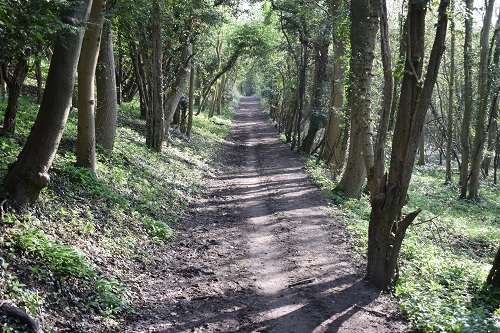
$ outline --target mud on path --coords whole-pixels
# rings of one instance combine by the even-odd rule
[[[136,305],[139,310],[128,320],[126,332],[279,332],[289,333],[328,332],[406,332],[405,327],[397,313],[395,305],[386,297],[381,296],[356,272],[354,260],[346,240],[345,227],[329,209],[321,191],[311,184],[301,162],[295,153],[277,139],[275,131],[260,108],[259,99],[249,97],[242,100],[234,122],[228,145],[224,150],[223,166],[217,176],[209,181],[210,190],[206,197],[193,209],[192,216],[177,232],[177,239],[156,254],[156,264],[138,277],[134,285],[140,296]]]

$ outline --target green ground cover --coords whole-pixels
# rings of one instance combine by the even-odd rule
[[[222,116],[209,119],[204,115],[195,117],[192,140],[174,133],[170,142],[165,145],[163,154],[146,149],[144,132],[145,122],[140,117],[137,102],[120,105],[119,122],[114,152],[110,153],[98,148],[98,170],[96,178],[91,172],[75,167],[76,133],[76,110],[72,110],[59,150],[50,173],[52,183],[42,193],[38,203],[21,214],[7,214],[4,222],[0,224],[0,295],[38,319],[49,332],[56,322],[66,325],[81,325],[96,332],[118,331],[123,317],[133,310],[128,305],[136,296],[121,279],[133,272],[136,267],[150,263],[155,246],[175,237],[173,226],[186,215],[190,203],[202,193],[205,177],[215,171],[217,153],[229,128],[232,113],[226,110]],[[25,141],[36,116],[38,106],[32,96],[23,96],[21,100],[16,135],[0,138],[0,185],[7,171],[7,164],[15,160]],[[0,314],[1,332],[22,332],[22,325]],[[2,120],[6,101],[0,98],[0,117]]]
[[[407,213],[421,206],[423,211],[408,232],[403,244],[399,270],[399,279],[394,291],[399,301],[401,311],[407,316],[410,328],[418,329],[426,332],[500,332],[500,292],[484,284],[497,248],[500,243],[500,187],[487,181],[481,183],[481,202],[474,202],[458,199],[459,190],[456,185],[444,185],[444,166],[430,164],[415,167],[409,194],[408,206],[404,208]],[[311,158],[305,161],[315,182],[331,195],[333,204],[341,208],[356,251],[363,268],[367,246],[367,234],[370,211],[369,199],[365,196],[358,200],[344,200],[330,191],[337,185],[327,170]],[[458,175],[453,179],[458,183]]]

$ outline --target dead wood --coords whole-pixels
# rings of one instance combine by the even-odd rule
[[[0,300],[0,310],[10,317],[17,319],[23,324],[27,325],[33,332],[38,333],[43,333],[43,331],[35,320],[28,314],[23,310],[11,304],[6,300]]]
[[[289,288],[301,285],[309,284],[313,282],[314,282],[315,279],[313,278],[306,278],[308,279],[303,279],[292,283],[288,285],[288,289]]]

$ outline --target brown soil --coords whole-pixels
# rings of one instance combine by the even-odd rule
[[[223,167],[214,178],[209,180],[209,193],[193,208],[191,217],[177,231],[177,239],[156,255],[158,264],[139,275],[133,285],[140,296],[135,305],[138,310],[126,323],[126,332],[293,332],[297,333],[318,332],[407,332],[404,323],[398,315],[394,302],[371,287],[356,270],[354,257],[347,241],[345,226],[335,215],[322,192],[310,183],[308,175],[297,155],[277,139],[273,126],[269,123],[256,98],[243,98],[237,113],[228,143],[221,158]]]

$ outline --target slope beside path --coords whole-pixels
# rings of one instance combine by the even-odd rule
[[[139,310],[127,321],[126,332],[284,332],[288,333],[329,332],[407,332],[404,324],[397,314],[396,306],[389,298],[382,296],[365,281],[355,268],[355,260],[347,243],[345,227],[331,212],[321,191],[311,184],[298,155],[278,140],[274,129],[261,109],[259,100],[254,97],[242,98],[222,160],[223,166],[217,176],[210,180],[210,192],[193,210],[191,218],[177,231],[177,239],[162,252],[162,259],[158,260],[132,283],[140,296],[135,305]]]

